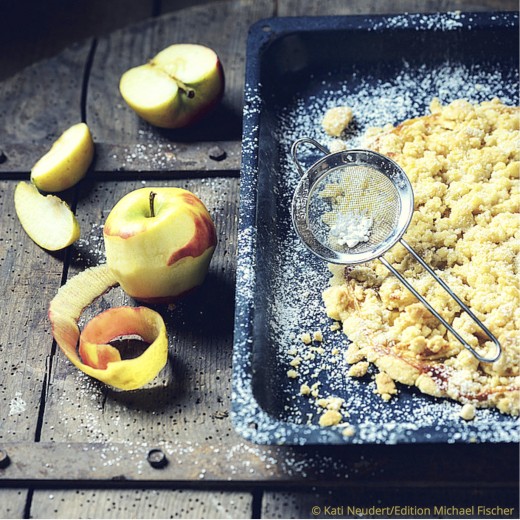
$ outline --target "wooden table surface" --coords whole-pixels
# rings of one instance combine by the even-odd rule
[[[76,43],[53,58],[34,64],[0,83],[0,147],[3,152],[0,168],[0,292],[3,296],[0,341],[0,518],[272,518],[353,517],[353,511],[325,509],[333,506],[467,507],[473,505],[513,507],[518,516],[518,456],[515,445],[384,446],[303,448],[258,446],[248,443],[234,432],[230,418],[235,267],[245,46],[249,25],[260,19],[275,16],[452,11],[517,10],[516,0],[433,1],[335,0],[234,0],[193,7],[144,21],[106,36]],[[82,374],[70,364],[53,342],[47,317],[48,303],[68,277],[103,260],[102,227],[109,210],[124,194],[145,184],[179,186],[192,190],[206,203],[217,225],[219,244],[206,283],[199,293],[171,310],[162,308],[174,346],[171,361],[160,378],[142,392],[118,393]],[[139,119],[122,101],[117,87],[121,74],[171,43],[189,41],[214,47],[224,63],[227,83],[223,102],[205,121],[190,129],[171,131],[156,130]],[[82,227],[81,240],[64,252],[52,255],[37,247],[22,230],[13,207],[13,191],[19,179],[27,179],[33,163],[65,128],[81,120],[89,124],[97,147],[97,159],[88,179],[64,194],[73,207]],[[170,461],[165,469],[153,469],[145,458],[151,448],[161,448]],[[367,516],[416,517],[421,510],[410,509]],[[117,288],[99,305],[126,302],[126,296]],[[217,163],[208,156],[215,143],[228,153],[226,159]],[[11,464],[1,466],[6,453]]]

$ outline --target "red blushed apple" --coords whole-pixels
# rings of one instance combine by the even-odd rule
[[[170,302],[203,283],[217,242],[214,224],[204,204],[193,194],[186,190],[170,187],[158,188],[141,188],[126,195],[114,206],[105,223],[104,234],[107,262],[109,268],[125,292],[136,299],[152,303]]]
[[[225,82],[222,65],[216,53],[205,46],[192,44],[175,44],[160,52],[146,64],[130,69],[122,75],[119,87],[122,96],[129,106],[141,117],[153,125],[165,128],[179,128],[192,124],[197,121],[218,104],[223,95]]]

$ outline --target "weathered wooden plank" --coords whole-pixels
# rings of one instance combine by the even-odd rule
[[[83,441],[24,443],[1,443],[0,448],[10,456],[11,464],[0,471],[0,481],[14,485],[28,484],[39,487],[47,481],[78,484],[95,483],[104,488],[123,482],[134,487],[140,483],[208,487],[217,483],[233,491],[237,481],[252,484],[321,486],[325,481],[330,490],[365,487],[388,488],[480,487],[518,488],[518,449],[514,444],[432,445],[300,447],[253,445],[230,434],[212,431],[211,419],[202,418],[200,427],[207,435],[190,427],[191,413],[188,407],[183,412],[184,428],[175,417],[168,425],[164,418],[156,417],[157,424],[150,425],[146,416],[140,424],[144,425],[136,438],[138,411],[131,418],[123,408],[116,417],[110,407],[105,418],[96,409],[95,388],[90,387],[92,405],[86,398],[77,412],[77,420],[71,420],[69,407],[64,403],[61,421],[68,423],[64,428],[55,423],[47,427],[59,434],[65,429],[79,439],[95,436],[103,442]],[[166,464],[158,468],[150,463],[150,450],[160,451]],[[226,420],[222,411],[211,414],[214,419]],[[169,425],[171,429],[159,438],[161,427],[165,430]],[[78,385],[78,392],[83,393],[86,385]],[[115,423],[109,426],[100,426],[101,421]],[[154,396],[161,395],[156,384]],[[148,409],[154,409],[148,399]],[[148,431],[153,425],[154,433]]]
[[[42,387],[46,374],[47,358],[51,351],[52,341],[49,324],[47,320],[47,309],[49,300],[59,287],[62,276],[64,254],[49,254],[33,243],[25,233],[18,220],[14,208],[14,190],[17,182],[0,181],[0,275],[0,291],[3,303],[0,318],[2,325],[0,329],[0,400],[2,413],[0,415],[0,441],[33,441],[37,432],[37,423]]]
[[[0,57],[0,81],[18,72],[24,67],[41,60],[49,58],[60,52],[73,43],[109,32],[153,15],[155,0],[113,0],[109,2],[102,0],[90,0],[86,2],[68,2],[64,3],[59,0],[47,0],[45,3],[25,0],[16,2],[5,2],[2,6],[2,30],[0,34],[0,46],[2,50]]]
[[[240,169],[241,151],[241,141],[216,141],[214,142],[180,143],[142,143],[124,145],[120,144],[96,143],[96,158],[91,168],[91,172],[136,172],[154,174],[158,172],[227,172]],[[11,173],[21,174],[29,172],[37,160],[49,149],[49,145],[16,143],[5,145],[2,150],[5,157],[4,162],[0,162],[0,175]]]
[[[505,487],[476,485],[471,487],[445,486],[441,485],[434,487],[384,487],[344,488],[340,490],[320,489],[306,492],[296,491],[268,491],[263,494],[261,518],[272,519],[315,518],[473,518],[488,518],[495,515],[503,517],[518,518],[518,488],[511,486]]]
[[[100,141],[128,143],[169,140],[178,141],[207,141],[240,139],[244,75],[245,45],[248,27],[255,21],[273,14],[273,2],[269,0],[254,1],[239,0],[231,2],[218,2],[183,10],[115,32],[98,42],[88,86],[87,109],[87,121],[92,129],[95,138]],[[169,44],[187,42],[204,44],[214,49],[222,60],[226,78],[226,93],[220,106],[201,122],[188,129],[169,131],[154,128],[143,121],[126,105],[120,95],[118,85],[122,73],[131,67],[144,63]]]
[[[163,15],[169,12],[173,11],[177,11],[184,8],[188,8],[193,7],[196,5],[206,5],[221,0],[160,0],[160,13]]]
[[[28,491],[27,489],[0,489],[0,518],[5,519],[18,519],[23,518],[27,499]]]
[[[81,107],[84,69],[91,49],[91,41],[73,45],[54,58],[32,65],[14,76],[0,83],[0,149],[8,143],[35,143],[42,142],[49,144],[67,128],[73,124],[81,121],[82,112]]]
[[[312,0],[278,0],[278,16],[314,16],[337,15],[374,14],[390,14],[430,12],[460,11],[518,11],[518,5],[516,0],[396,0],[390,2],[383,0],[351,0],[347,2],[340,0],[329,0],[325,2],[316,2]]]
[[[88,265],[103,261],[102,225],[111,208],[126,193],[139,187],[158,185],[178,186],[189,189],[202,198],[215,220],[219,241],[206,282],[198,291],[178,304],[173,310],[165,306],[157,307],[165,318],[171,342],[171,360],[160,376],[146,389],[134,392],[117,392],[93,381],[74,368],[59,351],[55,358],[42,429],[42,440],[59,441],[100,441],[156,443],[165,439],[203,443],[224,441],[234,435],[227,412],[229,408],[231,370],[236,228],[236,209],[239,179],[235,178],[215,178],[209,179],[148,182],[135,181],[122,183],[110,181],[94,184],[89,191],[86,184],[78,202],[77,214],[85,233],[75,246],[69,276]],[[120,304],[129,301],[119,287],[103,298],[95,310],[103,306]]]
[[[246,492],[200,491],[185,489],[181,490],[149,489],[121,490],[90,489],[80,490],[58,490],[35,491],[30,510],[31,518],[96,518],[117,519],[140,518],[210,518],[214,519],[251,518],[252,502],[251,494]]]

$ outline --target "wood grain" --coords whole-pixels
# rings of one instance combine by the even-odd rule
[[[0,125],[1,147],[6,143],[42,143],[50,145],[66,128],[82,120],[82,90],[84,69],[91,49],[91,41],[73,45],[58,56],[31,66],[14,76],[0,83]]]
[[[115,32],[99,41],[93,63],[88,87],[87,108],[87,120],[97,140],[112,143],[156,142],[164,140],[181,141],[211,141],[240,139],[245,51],[245,43],[249,26],[255,21],[273,13],[273,3],[269,0],[254,1],[217,2],[180,11]],[[127,69],[144,63],[168,45],[186,42],[203,44],[213,48],[222,60],[226,78],[226,92],[222,103],[206,118],[191,128],[171,131],[154,128],[139,118],[122,100],[118,88],[120,77]]]
[[[140,174],[155,174],[159,172],[184,172],[184,175],[209,175],[240,170],[241,150],[241,141],[219,141],[213,142],[179,143],[150,143],[120,144],[96,143],[96,157],[89,171],[89,176],[100,171],[105,179],[110,173],[114,177],[122,177],[121,172],[136,172]],[[41,143],[32,144],[19,143],[3,145],[2,152],[6,158],[5,162],[0,162],[0,174],[27,174],[39,158],[48,151],[49,145]]]
[[[0,518],[5,519],[19,519],[24,517],[24,513],[29,491],[23,488],[18,489],[15,488],[11,489],[0,489]]]
[[[198,491],[187,489],[180,490],[152,489],[117,490],[86,490],[55,490],[35,491],[31,506],[31,518],[75,518],[79,519],[94,518],[126,519],[133,518],[210,518],[214,519],[251,518],[251,494],[244,492]]]
[[[217,178],[193,180],[146,181],[146,186],[179,186],[194,192],[205,202],[216,224],[219,241],[206,282],[198,291],[171,310],[164,306],[158,306],[166,321],[170,339],[170,362],[157,380],[141,391],[129,392],[117,392],[81,374],[59,351],[53,360],[53,374],[46,403],[41,440],[60,441],[91,441],[156,443],[162,440],[194,442],[225,442],[234,435],[227,412],[229,408],[231,371],[236,229],[236,207],[238,196],[238,178]],[[68,277],[88,266],[103,261],[102,225],[115,202],[128,192],[144,185],[141,181],[113,182],[96,183],[81,194],[77,208],[77,216],[85,232],[81,240],[75,245]],[[94,306],[93,313],[105,306],[131,303],[120,289],[115,289]]]
[[[4,304],[1,309],[0,318],[2,325],[0,329],[0,403],[2,412],[0,416],[0,441],[34,441],[37,433],[38,414],[43,384],[46,377],[47,359],[51,352],[52,338],[46,312],[50,299],[59,288],[62,276],[64,253],[52,255],[38,247],[25,233],[18,220],[14,208],[14,197],[15,181],[0,181],[0,284]]]

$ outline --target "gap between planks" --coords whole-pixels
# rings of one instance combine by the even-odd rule
[[[95,142],[96,156],[88,175],[93,173],[114,174],[118,175],[122,173],[148,174],[181,172],[189,176],[192,172],[200,176],[205,173],[209,176],[222,175],[226,176],[231,175],[235,176],[240,169],[241,153],[241,141],[213,141],[207,142],[184,143],[180,142],[163,142],[157,143],[151,142],[119,144]],[[35,145],[22,143],[5,144],[2,150],[5,156],[5,161],[0,166],[0,178],[9,178],[10,174],[25,174],[31,171],[33,164],[48,150],[49,146],[41,143]]]

